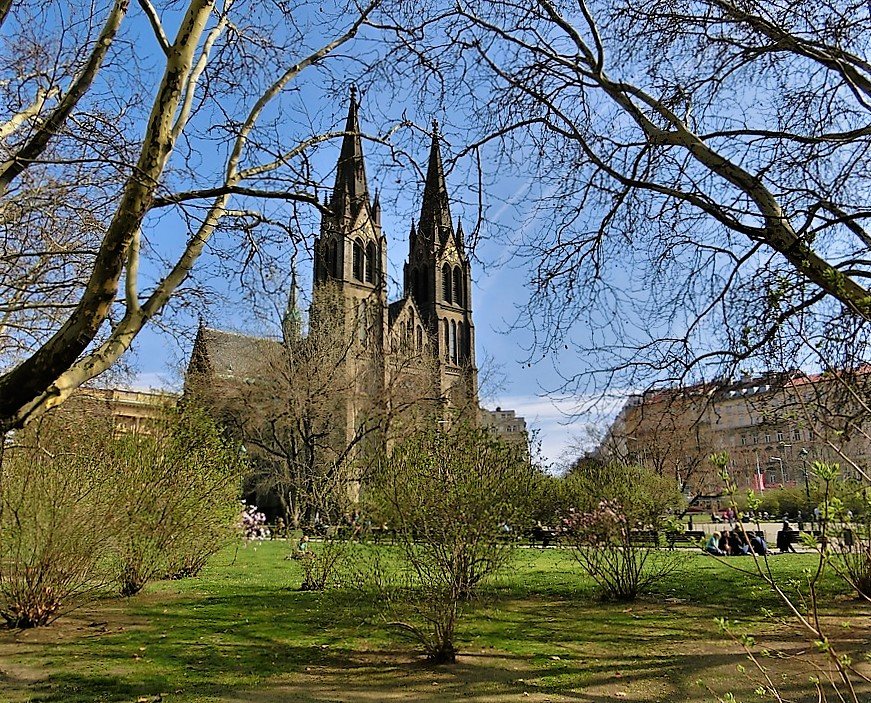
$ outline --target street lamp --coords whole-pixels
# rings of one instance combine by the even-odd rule
[[[804,479],[807,504],[808,511],[811,509],[811,499],[809,487],[808,470],[807,466],[809,451],[807,448],[803,448],[798,452],[802,460],[802,471]]]
[[[782,457],[777,456],[769,457],[769,463],[774,462],[779,462],[780,466],[780,470],[782,482],[782,485],[786,485],[784,466]]]

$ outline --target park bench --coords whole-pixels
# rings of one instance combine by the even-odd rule
[[[631,530],[629,537],[629,542],[632,546],[641,547],[661,547],[660,534],[657,530]]]
[[[676,546],[680,546],[697,547],[701,541],[705,539],[705,533],[701,530],[688,530],[684,532],[670,531],[666,533],[666,539],[669,549],[674,550]]]
[[[780,544],[781,535],[785,533],[788,544],[796,544],[800,542],[802,534],[812,534],[814,538],[817,542],[823,542],[823,537],[822,532],[818,530],[808,531],[790,530],[786,531],[780,530],[777,534],[777,539],[776,544]]]
[[[542,548],[546,548],[551,544],[558,544],[558,536],[555,530],[549,527],[535,526],[529,532],[529,542],[531,547],[535,547],[537,543],[541,543]]]
[[[395,544],[396,532],[394,529],[386,527],[372,527],[369,532],[375,544],[379,544],[383,541],[389,540],[390,545]]]

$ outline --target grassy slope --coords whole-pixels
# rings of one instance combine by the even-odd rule
[[[105,601],[57,622],[52,628],[22,633],[0,632],[0,701],[131,701],[163,693],[163,700],[181,703],[254,700],[334,701],[412,697],[422,700],[529,700],[608,700],[616,695],[627,700],[712,700],[693,683],[702,674],[716,690],[752,690],[752,684],[735,680],[736,646],[722,640],[713,619],[719,615],[736,619],[757,635],[799,646],[775,620],[762,614],[764,607],[782,613],[775,599],[753,579],[696,554],[684,573],[662,584],[655,595],[633,605],[600,603],[592,586],[568,555],[558,550],[519,550],[513,564],[471,609],[460,630],[461,665],[453,672],[429,672],[409,658],[410,647],[385,628],[371,595],[351,587],[323,594],[296,591],[302,576],[298,564],[284,560],[287,544],[270,543],[217,555],[200,579],[153,584],[132,600]],[[782,580],[801,579],[802,569],[812,565],[811,555],[789,555],[771,560]],[[836,598],[837,584],[827,581],[829,609],[844,618],[864,615],[854,603]],[[799,686],[804,673],[795,675],[789,686]],[[862,632],[853,644],[862,647]]]

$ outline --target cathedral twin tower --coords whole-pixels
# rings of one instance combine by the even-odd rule
[[[434,127],[419,222],[410,227],[408,258],[404,266],[403,298],[389,304],[386,297],[387,243],[381,225],[381,209],[378,195],[371,199],[368,191],[358,113],[359,105],[353,88],[337,169],[335,183],[314,249],[314,295],[327,284],[338,289],[348,315],[353,315],[360,333],[360,345],[377,352],[375,356],[384,365],[399,347],[426,355],[431,361],[435,396],[428,394],[431,401],[439,401],[446,408],[477,413],[477,376],[471,300],[471,273],[461,225],[452,222],[436,123]]]

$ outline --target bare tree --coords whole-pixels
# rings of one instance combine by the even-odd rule
[[[190,0],[182,5],[118,0],[71,8],[64,2],[1,4],[0,16],[7,38],[0,49],[0,87],[4,105],[0,121],[0,301],[0,431],[19,426],[67,398],[74,389],[107,369],[127,350],[138,332],[182,290],[196,262],[210,245],[251,263],[266,250],[262,232],[279,230],[298,238],[301,212],[295,206],[319,207],[309,159],[313,148],[342,132],[318,132],[310,113],[298,108],[293,93],[307,74],[321,83],[330,81],[328,57],[353,39],[379,3],[339,2],[333,6],[231,0]],[[294,207],[271,209],[270,201]]]
[[[290,525],[312,524],[318,512],[324,519],[338,517],[347,511],[375,462],[397,439],[415,430],[433,414],[434,371],[428,348],[419,350],[400,332],[385,350],[378,344],[364,342],[372,320],[356,318],[366,306],[351,310],[337,285],[320,283],[315,293],[306,334],[286,323],[283,341],[245,337],[232,374],[222,377],[219,368],[190,379],[188,388],[247,445],[255,472],[254,485],[256,491],[276,495]]]
[[[413,72],[468,112],[475,131],[466,150],[486,173],[486,164],[530,179],[525,202],[536,206],[521,246],[531,266],[534,291],[526,320],[535,330],[540,351],[553,352],[572,342],[610,382],[734,373],[748,361],[808,360],[806,340],[830,345],[829,361],[864,351],[870,307],[866,197],[871,84],[865,40],[871,21],[867,8],[839,1],[813,4],[712,1],[669,3],[538,0],[463,3],[425,18],[401,18]],[[573,324],[584,323],[583,335],[571,335]],[[569,371],[566,380],[576,387],[580,379]]]

